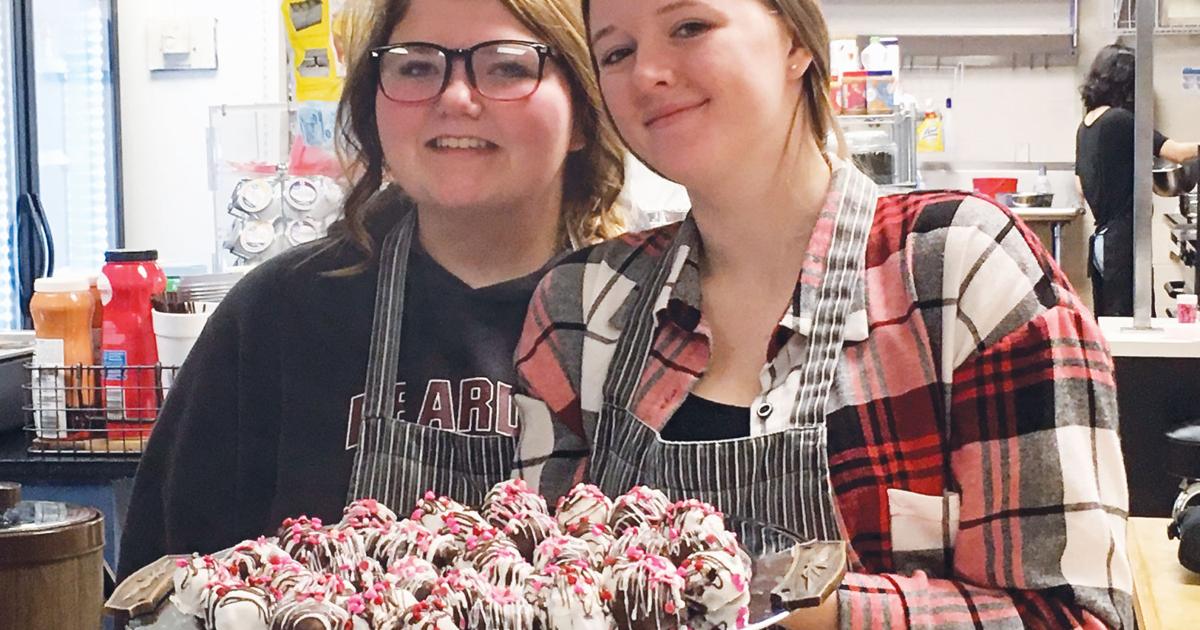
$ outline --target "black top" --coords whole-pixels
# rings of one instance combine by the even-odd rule
[[[659,433],[661,438],[666,441],[687,442],[712,441],[750,437],[750,408],[725,404],[709,400],[690,393]]]
[[[1075,172],[1080,178],[1084,195],[1093,213],[1097,227],[1103,227],[1111,220],[1132,219],[1133,209],[1134,114],[1127,110],[1119,108],[1111,108],[1102,114],[1089,126],[1081,123],[1077,132]],[[1166,140],[1162,134],[1154,131],[1153,154],[1157,156]]]
[[[320,275],[359,261],[361,256],[349,248],[321,249],[330,242],[324,239],[281,253],[246,275],[220,304],[185,362],[167,398],[139,468],[125,529],[119,571],[122,577],[166,553],[212,552],[263,534],[273,534],[284,517],[306,514],[337,523],[347,496],[354,455],[345,445],[353,441],[354,415],[361,413],[378,269],[345,278]],[[472,432],[512,432],[514,407],[509,398],[515,378],[511,360],[533,290],[545,271],[485,288],[472,289],[435,262],[415,241],[410,260],[398,377],[399,414],[404,418]],[[387,230],[371,229],[380,243]]]

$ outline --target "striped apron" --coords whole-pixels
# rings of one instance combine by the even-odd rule
[[[849,166],[836,170],[834,183],[842,192],[824,280],[819,288],[803,363],[789,376],[797,387],[788,430],[748,438],[705,442],[667,442],[633,413],[636,393],[653,343],[656,321],[654,303],[666,285],[682,241],[698,241],[693,221],[686,221],[667,255],[663,256],[646,289],[640,291],[628,324],[618,342],[603,389],[603,401],[587,475],[607,494],[615,497],[638,483],[662,489],[671,499],[698,498],[724,511],[747,547],[761,553],[778,546],[760,538],[781,530],[802,540],[837,540],[841,538],[829,474],[825,409],[836,374],[844,339],[844,326],[865,261],[865,244],[873,218],[877,189],[865,176]]]
[[[395,393],[404,309],[404,288],[411,245],[416,232],[417,214],[410,210],[389,234],[382,248],[373,326],[367,370],[361,435],[352,473],[348,500],[371,497],[402,512],[430,490],[470,505],[479,505],[492,485],[510,477],[515,453],[515,439],[507,436],[477,436],[424,426],[396,418]]]

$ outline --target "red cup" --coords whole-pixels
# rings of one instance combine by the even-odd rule
[[[973,178],[973,187],[975,192],[994,198],[1001,193],[1015,193],[1017,190],[1018,178]]]

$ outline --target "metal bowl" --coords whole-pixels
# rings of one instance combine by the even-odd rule
[[[1018,193],[1001,193],[996,195],[997,201],[1003,205],[1010,208],[1047,208],[1052,207],[1054,193]]]
[[[1160,157],[1155,159],[1152,173],[1153,189],[1155,194],[1166,197],[1177,197],[1189,192],[1195,187],[1200,176],[1200,161],[1194,159],[1180,164]]]

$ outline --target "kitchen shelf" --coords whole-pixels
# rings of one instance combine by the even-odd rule
[[[832,38],[857,37],[862,47],[869,36],[894,36],[899,38],[905,67],[970,65],[974,66],[1028,66],[1075,65],[1078,40],[1078,0],[840,0],[823,6]]]
[[[1137,27],[1137,0],[1114,0],[1113,11],[1113,31],[1118,34],[1127,35],[1135,34]],[[1156,0],[1157,23],[1154,30],[1156,35],[1193,35],[1200,34],[1200,14],[1196,15],[1194,23],[1162,24],[1163,6],[1174,4],[1174,0]]]

